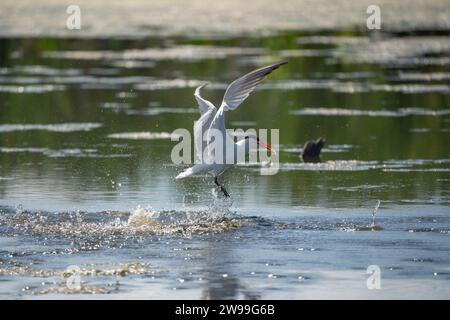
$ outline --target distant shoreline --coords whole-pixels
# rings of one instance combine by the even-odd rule
[[[10,0],[3,0],[0,5],[0,37],[51,37],[74,38],[139,38],[151,36],[188,36],[205,37],[210,36],[233,37],[252,34],[264,34],[285,31],[302,30],[306,31],[321,30],[345,30],[352,28],[366,30],[365,24],[367,7],[374,2],[370,0],[337,0],[333,1],[321,0],[286,0],[281,3],[269,0],[261,0],[248,3],[236,0],[221,1],[207,7],[204,0],[195,0],[187,2],[178,0],[126,1],[113,0],[109,1],[103,0],[96,1],[78,0],[76,4],[81,8],[82,20],[82,30],[70,30],[66,29],[67,8],[73,2],[65,1],[45,0],[37,2],[29,0],[16,1]],[[391,1],[387,0],[380,0],[376,2],[381,9],[382,31],[450,30],[450,18],[448,1],[442,0],[424,2],[420,0]]]

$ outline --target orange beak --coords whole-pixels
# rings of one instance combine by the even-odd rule
[[[270,145],[262,143],[263,142],[258,142],[259,145],[264,148],[268,150],[269,151],[273,151],[272,147]]]

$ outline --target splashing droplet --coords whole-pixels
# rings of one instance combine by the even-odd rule
[[[380,199],[379,201],[378,199],[377,202],[372,212],[372,222],[371,227],[374,228],[376,227],[375,220],[377,212],[381,203]]]

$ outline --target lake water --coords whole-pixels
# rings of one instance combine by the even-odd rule
[[[439,31],[369,33],[353,30],[286,32],[270,34],[219,37],[161,36],[139,38],[89,39],[3,37],[0,41],[0,298],[44,299],[49,298],[209,298],[292,299],[325,298],[450,298],[450,158],[449,147],[450,121],[450,33]],[[282,59],[289,63],[274,72],[237,110],[226,114],[227,128],[280,128],[280,170],[275,176],[260,176],[258,166],[240,166],[227,171],[221,179],[231,195],[230,201],[219,197],[211,177],[198,177],[177,181],[173,178],[186,167],[172,164],[170,133],[177,128],[191,129],[199,113],[193,96],[194,88],[205,81],[212,83],[202,91],[204,96],[218,105],[229,82],[253,69]],[[321,137],[327,138],[320,164],[303,163],[299,157],[304,141]],[[369,291],[367,267],[374,265],[380,267],[381,289]],[[69,285],[77,274],[81,286]],[[380,203],[373,222],[372,214],[379,199]]]

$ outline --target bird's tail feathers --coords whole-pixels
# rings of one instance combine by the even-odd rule
[[[197,164],[185,170],[176,176],[176,179],[180,179],[184,178],[200,173],[205,172],[208,167],[207,165],[201,164]]]
[[[189,168],[177,175],[175,179],[182,179],[187,177],[193,174],[193,172],[192,168]]]

